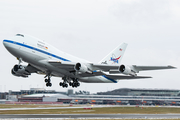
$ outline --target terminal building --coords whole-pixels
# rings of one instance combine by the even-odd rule
[[[116,89],[111,91],[103,92],[99,92],[96,94],[101,95],[115,95],[130,96],[180,96],[180,90],[176,90],[162,89],[139,89],[123,88],[119,88],[121,89]]]
[[[37,88],[32,88],[29,90],[13,91],[9,91],[9,92],[6,96],[7,103],[12,104],[10,103],[19,104],[27,103],[38,104],[67,104],[108,104],[129,105],[176,105],[180,106],[180,90],[156,89],[138,89],[124,88],[116,89],[111,91],[103,92],[99,92],[96,94],[90,94],[89,92],[85,91],[74,92],[71,88],[66,92],[58,92],[54,90],[48,90]]]

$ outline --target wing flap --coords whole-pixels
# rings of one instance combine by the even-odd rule
[[[104,72],[100,71],[94,71],[92,74],[86,73],[79,74],[79,76],[84,77],[90,77],[97,76],[106,75]]]
[[[147,76],[131,76],[117,75],[107,75],[105,76],[111,79],[119,80],[128,79],[140,79],[151,78],[153,77]]]
[[[137,71],[142,71],[151,70],[155,70],[168,69],[175,69],[175,67],[171,66],[141,66],[133,65],[133,68]]]
[[[106,72],[111,70],[112,69],[117,69],[118,71],[119,65],[115,65],[101,64],[92,64],[93,71],[94,70],[99,70],[106,71]]]

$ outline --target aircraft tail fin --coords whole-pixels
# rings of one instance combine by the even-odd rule
[[[115,65],[120,64],[120,60],[121,61],[127,46],[127,45],[128,44],[124,43],[122,44],[117,47],[104,58],[98,63],[101,64],[106,64],[113,65],[114,64]]]

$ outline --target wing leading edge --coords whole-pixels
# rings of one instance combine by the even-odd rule
[[[116,80],[131,79],[140,79],[151,78],[153,77],[147,76],[135,76],[123,75],[119,75],[119,74],[123,74],[118,71],[119,66],[118,65],[114,65],[100,64],[93,64],[89,63],[89,65],[94,71],[93,70],[92,74],[88,73],[79,73],[78,75],[81,77],[87,77],[102,76],[106,76],[108,78]],[[64,69],[70,72],[74,70],[74,67],[76,63],[68,62],[63,62],[52,60],[47,62],[51,63],[50,64],[58,68]],[[130,67],[137,72],[147,70],[153,70],[168,69],[172,69],[176,67],[168,66],[138,66],[134,65]],[[106,72],[109,72],[110,74],[105,73]],[[118,73],[118,75],[115,75],[113,74],[117,74]],[[102,71],[106,71],[104,72]]]

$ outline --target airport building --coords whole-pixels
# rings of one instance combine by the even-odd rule
[[[116,95],[131,96],[180,96],[180,90],[176,90],[164,89],[139,89],[123,88],[119,88],[121,89],[116,89],[111,91],[103,92],[99,92],[96,94],[101,95]]]
[[[48,90],[36,88],[32,88],[29,90],[13,91],[9,91],[8,95],[6,95],[6,100],[8,100],[8,102],[4,102],[10,104],[10,103],[17,104],[29,103],[36,104],[108,104],[129,105],[176,105],[180,105],[180,90],[172,90],[152,89],[137,89],[123,88],[105,92],[99,92],[96,94],[90,94],[89,92],[85,91],[73,92],[72,88],[66,92],[59,92],[52,90]]]

